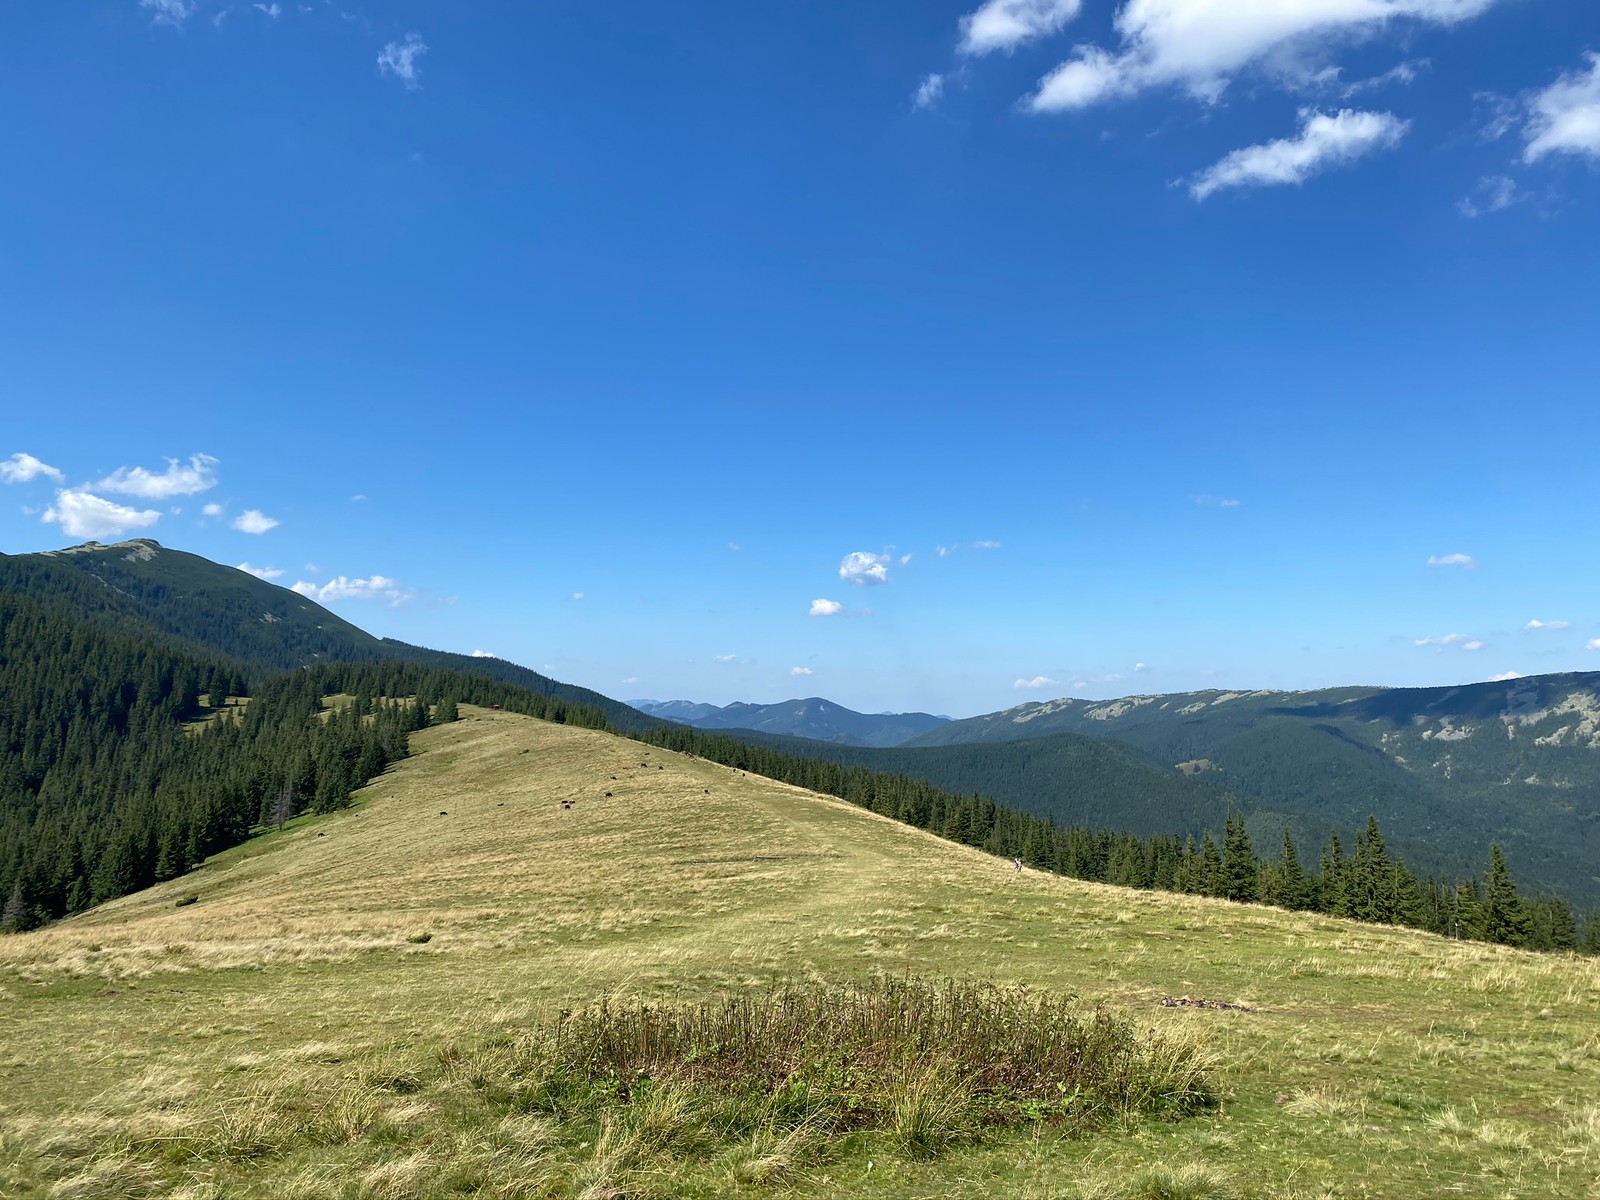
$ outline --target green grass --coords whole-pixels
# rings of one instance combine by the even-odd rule
[[[467,709],[469,719],[416,736],[415,753],[363,792],[354,810],[293,825],[214,859],[197,872],[36,933],[0,939],[0,1196],[659,1196],[1084,1197],[1596,1197],[1600,1167],[1600,965],[1255,907],[1110,888],[1025,872],[825,798],[593,732]],[[755,1004],[787,984],[828,988],[921,976],[1012,988],[1087,1021],[1098,1006],[1140,1039],[1201,1048],[1218,1107],[1179,1119],[1120,1114],[1086,1127],[1044,1119],[975,1124],[947,1101],[981,1092],[943,1080],[906,1087],[870,1123],[839,1128],[796,1109],[784,1120],[751,1121],[745,1098],[663,1071],[640,1103],[540,1108],[540,1038],[568,1011],[715,1013],[726,1000]],[[1160,1007],[1167,994],[1243,1003],[1251,1012]]]

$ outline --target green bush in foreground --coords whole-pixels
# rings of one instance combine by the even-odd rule
[[[717,1142],[803,1129],[831,1136],[862,1132],[885,1134],[903,1152],[922,1157],[978,1136],[984,1128],[1040,1121],[1086,1130],[1126,1116],[1184,1116],[1214,1104],[1197,1047],[1134,1026],[1101,1010],[1081,1016],[1071,999],[1036,995],[1021,987],[910,978],[841,985],[796,983],[762,993],[682,1006],[607,1001],[565,1016],[523,1040],[518,1103],[569,1120],[593,1119],[613,1124],[628,1106],[658,1110],[665,1095],[705,1116],[695,1123]]]

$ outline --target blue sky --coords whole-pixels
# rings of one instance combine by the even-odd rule
[[[270,571],[374,632],[453,650],[492,652],[615,696],[768,701],[818,693],[858,708],[974,713],[1050,696],[1351,683],[1422,684],[1600,667],[1600,563],[1594,530],[1600,330],[1600,9],[1587,0],[1303,0],[1287,18],[1272,0],[479,4],[74,0],[7,8],[0,26],[0,460],[0,550],[20,552],[135,536]]]

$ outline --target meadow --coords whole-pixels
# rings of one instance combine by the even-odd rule
[[[1532,953],[1260,907],[1082,883],[1028,871],[811,793],[603,733],[463,707],[463,720],[413,735],[413,751],[334,815],[302,819],[211,859],[198,871],[35,932],[0,939],[0,1194],[9,1197],[310,1197],[798,1195],[1121,1198],[1600,1197],[1600,960]],[[700,1091],[662,1084],[622,1103],[556,1103],[539,1046],[560,1023],[603,1002],[619,1011],[670,1011],[793,988],[926,979],[1013,988],[1091,1019],[1098,1012],[1199,1062],[1216,1102],[1181,1114],[1126,1110],[1093,1123],[1048,1118],[977,1127],[956,1119],[934,1143],[909,1141],[894,1128],[740,1119]]]

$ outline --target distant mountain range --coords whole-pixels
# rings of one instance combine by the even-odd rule
[[[891,747],[928,733],[947,723],[949,719],[921,712],[903,713],[863,714],[821,698],[813,697],[770,704],[734,703],[724,707],[682,700],[663,701],[633,700],[631,706],[649,715],[705,729],[726,730],[747,730],[848,746],[871,747]]]

